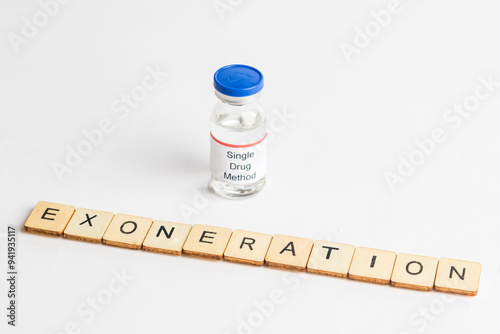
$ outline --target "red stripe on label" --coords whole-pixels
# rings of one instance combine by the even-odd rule
[[[234,145],[226,143],[223,142],[215,138],[212,133],[210,133],[211,137],[218,143],[224,146],[225,146],[233,148],[245,148],[254,146],[259,144],[265,140],[267,136],[267,134],[260,140],[256,142],[251,144],[241,145]]]

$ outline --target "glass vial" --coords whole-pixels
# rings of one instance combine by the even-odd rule
[[[267,150],[267,128],[264,110],[257,100],[263,87],[263,76],[261,72],[252,67],[244,65],[229,65],[219,69],[214,76],[215,95],[220,99],[213,109],[211,116],[210,133],[211,137],[210,166],[212,175],[209,186],[213,192],[227,198],[240,198],[252,196],[259,192],[264,187],[266,180]]]

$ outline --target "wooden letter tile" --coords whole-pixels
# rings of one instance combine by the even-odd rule
[[[437,291],[473,296],[477,295],[480,277],[481,267],[481,263],[449,259],[444,258],[439,260],[437,272],[434,286]]]
[[[152,219],[121,214],[115,214],[103,237],[103,243],[110,245],[134,249],[141,249],[145,237],[149,230],[152,223]]]
[[[437,258],[415,255],[405,254],[397,254],[395,263],[391,279],[392,286],[427,291],[432,291],[436,273],[438,260]]]
[[[224,254],[224,259],[228,261],[256,265],[263,265],[265,256],[269,247],[272,237],[271,235],[239,230],[234,230]]]
[[[376,249],[372,249],[363,247],[357,247],[355,250],[352,262],[349,271],[349,278],[356,280],[364,281],[382,284],[389,284],[395,261],[396,256],[395,252]]]
[[[38,202],[29,216],[24,225],[26,231],[29,232],[61,236],[63,231],[70,220],[75,210],[74,206],[53,203],[45,202]]]
[[[231,229],[197,224],[193,226],[183,247],[183,253],[187,255],[219,260],[222,259],[224,252],[230,238],[232,232]]]
[[[88,209],[78,208],[73,215],[66,228],[63,236],[69,239],[72,239],[100,243],[104,234],[114,215],[113,213]]]
[[[157,220],[153,224],[143,243],[143,249],[145,250],[166,253],[176,255],[182,255],[182,248],[191,229],[192,225]]]
[[[286,236],[284,235],[274,235],[265,259],[265,264],[270,267],[299,271],[304,271],[310,255],[313,243],[312,240],[303,238]]]
[[[355,246],[325,241],[315,241],[307,266],[307,270],[308,272],[346,278],[347,276],[354,252]]]

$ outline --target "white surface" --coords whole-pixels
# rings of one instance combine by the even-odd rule
[[[18,261],[19,274],[18,327],[8,333],[63,333],[73,321],[81,333],[237,333],[240,319],[258,318],[256,304],[281,291],[283,301],[256,327],[242,333],[296,333],[307,332],[344,333],[453,333],[489,332],[500,311],[498,246],[499,241],[500,87],[455,130],[442,119],[446,110],[475,92],[480,75],[500,81],[499,6],[497,1],[402,1],[402,10],[349,64],[339,48],[342,42],[354,43],[354,28],[373,21],[370,12],[387,8],[389,2],[243,1],[220,19],[211,1],[73,1],[66,5],[16,54],[7,37],[9,32],[21,34],[22,17],[32,17],[40,8],[37,1],[19,2],[3,0],[0,4],[0,151],[1,233],[5,236],[7,223],[19,228]],[[278,233],[424,255],[477,261],[483,264],[479,296],[440,300],[451,295],[419,292],[309,274],[303,276],[278,270],[157,254],[22,233],[23,222],[38,200],[187,223],[200,223],[273,234]],[[269,150],[268,185],[260,196],[240,202],[219,199],[206,191],[209,174],[209,112],[216,101],[211,82],[214,71],[229,63],[247,63],[263,71],[266,82],[262,99],[272,119],[276,110],[296,116],[285,124],[277,119]],[[383,174],[397,169],[399,154],[406,157],[417,148],[413,141],[428,137],[439,126],[449,137],[392,193]],[[85,138],[81,131],[95,129],[104,118],[111,119],[115,127],[83,161],[59,182],[50,164],[65,161],[67,145],[74,149]],[[142,83],[147,67],[159,67],[171,74],[123,119],[111,110],[112,102]],[[114,271],[124,271],[135,278],[92,318],[77,308],[89,298],[104,295]],[[0,284],[3,306],[6,302],[6,281]],[[0,252],[2,264],[6,260],[4,237]],[[4,315],[1,328],[7,327]]]

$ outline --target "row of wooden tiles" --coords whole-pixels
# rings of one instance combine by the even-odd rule
[[[25,223],[25,231],[45,234],[62,235],[67,238],[135,249],[141,249],[177,255],[183,254],[218,260],[222,259],[234,262],[309,272],[382,284],[391,284],[398,287],[428,291],[434,288],[439,291],[473,296],[477,294],[481,267],[479,263],[459,260],[445,259],[409,254],[398,254],[394,252],[325,241],[315,241],[305,238],[266,234],[205,225],[190,225],[127,215],[81,208],[75,210],[74,206],[39,201]]]

